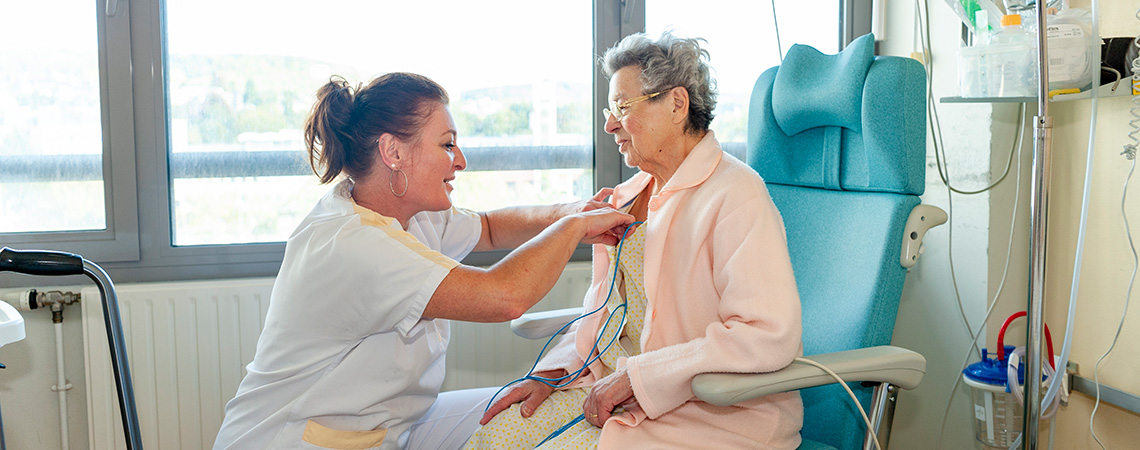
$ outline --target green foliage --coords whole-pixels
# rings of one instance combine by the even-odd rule
[[[203,144],[219,144],[236,142],[238,132],[232,110],[226,102],[218,95],[208,95],[195,113],[191,121],[192,134],[197,135]]]
[[[557,132],[564,134],[588,134],[592,132],[591,123],[591,117],[589,105],[584,103],[573,103],[561,105],[557,108]]]
[[[513,102],[491,113],[482,115],[468,111],[462,108],[453,109],[452,113],[460,136],[473,136],[498,137],[530,134],[530,114],[533,107],[529,102]]]
[[[238,135],[245,132],[273,132],[285,129],[301,129],[308,109],[297,105],[311,105],[316,91],[326,79],[312,76],[313,68],[325,64],[307,58],[278,56],[255,56],[228,55],[218,56],[182,55],[170,58],[170,71],[171,98],[186,98],[183,103],[171,105],[172,119],[186,119],[190,144],[236,144]],[[342,72],[349,77],[355,74]]]

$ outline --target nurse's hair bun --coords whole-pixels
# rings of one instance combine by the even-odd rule
[[[372,172],[376,155],[375,147],[381,135],[390,134],[401,140],[410,141],[418,135],[426,119],[437,106],[446,106],[449,101],[447,92],[431,79],[417,74],[396,72],[383,75],[373,80],[366,86],[353,86],[342,77],[334,76],[316,92],[317,99],[304,126],[304,134],[310,164],[322,183],[328,183],[343,173],[353,179],[363,178]]]

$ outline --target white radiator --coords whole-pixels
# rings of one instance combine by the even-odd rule
[[[244,367],[252,358],[268,306],[272,279],[124,285],[117,290],[127,352],[144,449],[206,449],[211,447],[222,420],[225,404],[234,394],[244,374]],[[114,378],[112,373],[99,293],[95,287],[82,290],[84,346],[88,400],[88,427],[91,450],[105,450],[125,448]]]
[[[252,360],[268,306],[273,279],[258,279],[121,285],[117,290],[142,439],[144,448],[168,450],[210,449],[223,418],[225,404],[235,393],[248,363]],[[454,322],[443,390],[501,385],[525,374],[544,342],[524,340],[513,335],[506,324],[477,324]],[[88,393],[88,430],[91,450],[124,449],[125,445],[98,290],[93,287],[82,290],[84,347]],[[552,291],[534,310],[579,306],[590,279],[590,263],[572,263]]]

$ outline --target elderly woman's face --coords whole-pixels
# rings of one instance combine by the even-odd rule
[[[606,115],[605,131],[613,135],[627,166],[637,168],[656,175],[656,164],[660,157],[665,142],[678,137],[679,132],[671,122],[672,103],[667,92],[658,96],[631,104],[625,107],[619,107],[622,118],[618,121],[612,112]],[[610,80],[609,100],[621,105],[625,102],[651,93],[642,92],[640,67],[627,66],[614,73]]]

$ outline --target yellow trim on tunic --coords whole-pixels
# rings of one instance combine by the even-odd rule
[[[374,448],[380,446],[386,436],[388,429],[381,429],[365,431],[348,431],[329,428],[309,419],[301,438],[306,442],[324,448],[344,450],[360,450]]]
[[[393,222],[398,223],[394,218],[382,215],[372,210],[359,205],[352,201],[354,211],[360,216],[362,225],[374,227],[383,231],[390,237],[423,256],[427,259],[448,269],[452,269],[460,264],[459,262],[439,252],[429,248],[400,226],[394,226]]]

